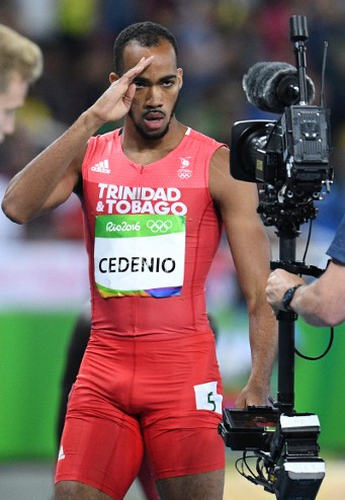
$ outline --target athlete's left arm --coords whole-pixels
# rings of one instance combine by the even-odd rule
[[[210,167],[209,187],[211,195],[223,221],[235,266],[239,283],[246,299],[249,316],[249,324],[252,365],[251,373],[247,384],[240,394],[236,403],[237,407],[245,407],[249,405],[266,405],[272,368],[276,354],[277,344],[277,321],[266,299],[265,288],[270,271],[269,267],[270,255],[269,241],[263,225],[257,212],[258,201],[257,186],[253,183],[235,180],[229,173],[229,152],[227,148],[221,148],[216,151],[211,160]]]

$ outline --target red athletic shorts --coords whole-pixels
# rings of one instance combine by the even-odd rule
[[[214,338],[211,332],[170,339],[143,336],[135,337],[118,337],[94,332],[87,348],[78,377],[71,394],[57,465],[56,481],[73,480],[88,484],[104,492],[115,499],[122,499],[138,473],[145,446],[153,474],[156,479],[206,472],[224,468],[225,455],[223,442],[217,431],[217,426],[221,419],[222,405],[222,389],[215,351]]]

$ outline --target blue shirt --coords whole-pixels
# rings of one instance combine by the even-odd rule
[[[331,244],[326,253],[328,255],[333,259],[345,265],[345,215],[344,215],[340,224],[337,230],[334,238]]]

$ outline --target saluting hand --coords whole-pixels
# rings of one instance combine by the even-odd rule
[[[154,56],[146,58],[143,57],[136,65],[121,76],[120,78],[113,82],[97,101],[90,107],[87,113],[94,121],[98,121],[100,126],[104,123],[121,119],[123,117],[129,112],[133,98],[135,94],[136,88],[133,80],[150,65]]]

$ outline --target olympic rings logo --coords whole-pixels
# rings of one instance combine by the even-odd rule
[[[147,228],[151,230],[152,233],[165,233],[167,232],[171,229],[173,224],[171,220],[148,220],[146,224]]]
[[[179,169],[178,172],[178,177],[182,179],[189,179],[191,177],[192,173],[192,171],[188,169]]]

